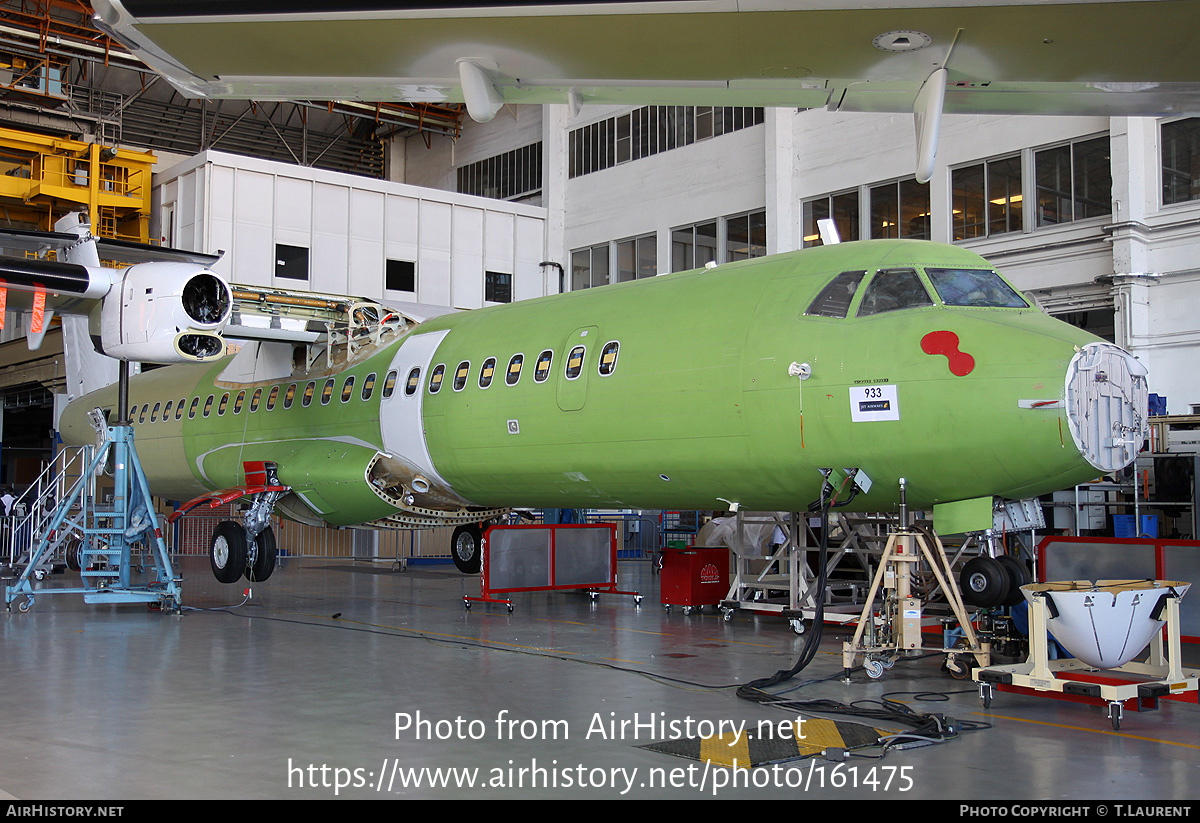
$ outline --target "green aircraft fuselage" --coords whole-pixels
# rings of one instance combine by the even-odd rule
[[[406,489],[425,510],[518,507],[725,509],[731,501],[748,510],[802,510],[820,496],[821,467],[862,469],[872,484],[851,503],[855,510],[880,511],[896,507],[901,476],[914,508],[994,496],[1021,498],[1069,486],[1100,474],[1082,455],[1064,409],[1068,367],[1079,350],[1098,339],[1026,305],[947,305],[929,271],[990,272],[985,260],[959,247],[914,241],[870,241],[835,245],[455,314],[428,321],[347,367],[307,373],[288,372],[249,382],[221,379],[230,361],[158,369],[132,379],[130,393],[138,451],[155,493],[178,500],[244,483],[243,461],[270,460],[310,513],[335,526],[378,521],[397,512],[396,496]],[[75,400],[62,416],[63,439],[79,444],[95,438],[83,415],[92,407],[113,408],[115,387]],[[871,283],[897,272],[912,272],[907,307],[880,306]],[[838,274],[861,272],[848,303],[821,316],[813,304]],[[404,463],[392,492],[380,493],[379,455]],[[548,351],[551,359],[543,376],[538,367]]]

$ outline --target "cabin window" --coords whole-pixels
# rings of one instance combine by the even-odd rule
[[[243,407],[245,399],[245,391],[240,391],[237,395],[235,400],[233,412],[235,414],[239,414]]]
[[[321,404],[326,405],[328,404],[332,396],[336,381],[335,378],[328,378],[323,387],[321,398]]]
[[[209,395],[206,400],[205,404],[203,408],[202,416],[206,418],[209,416],[215,399],[215,395]]]
[[[284,396],[284,408],[289,409],[291,408],[297,389],[297,384],[292,383],[288,386]]]
[[[192,403],[190,404],[188,413],[189,419],[194,419],[199,405],[200,399],[198,395],[197,397],[193,398]],[[207,407],[206,412],[207,414]]]
[[[927,268],[926,273],[943,303],[948,306],[1027,308],[1029,304],[995,272],[988,270]]]
[[[186,398],[181,398],[176,406],[175,419],[179,421],[182,417],[186,400]]]
[[[612,374],[615,369],[619,350],[619,343],[616,341],[611,341],[603,347],[600,357],[598,367],[598,371],[601,376],[608,376]]]
[[[413,367],[408,374],[404,390],[405,396],[413,396],[419,388],[420,378],[420,367]]]
[[[444,377],[445,369],[445,364],[438,364],[433,370],[431,374],[428,389],[430,394],[436,394],[440,389]]]
[[[397,372],[394,369],[385,376],[385,384],[383,390],[383,398],[389,398],[392,396],[397,380]]]
[[[355,377],[351,375],[346,378],[346,379],[343,385],[341,396],[341,401],[344,403],[349,401],[353,394],[353,389],[355,381]]]
[[[804,313],[808,316],[814,316],[838,318],[843,318],[847,316],[850,305],[862,280],[866,276],[866,271],[848,271],[840,274],[822,290]]]
[[[363,401],[369,400],[373,393],[374,386],[376,381],[376,373],[371,372],[367,375],[364,381],[360,396]]]
[[[138,422],[144,424],[146,416],[148,412],[149,408],[148,404],[143,404],[139,415]]]
[[[315,382],[310,382],[306,384],[302,397],[302,407],[307,407],[310,405],[315,392]]]
[[[553,358],[553,351],[547,350],[542,352],[539,356],[536,364],[534,378],[536,382],[540,383],[545,382],[549,374]]]
[[[490,387],[494,375],[496,364],[496,358],[488,357],[482,365],[479,377],[479,388],[484,389]]]
[[[158,413],[162,403],[155,403],[151,412],[150,418],[150,422],[155,422]]]
[[[508,364],[505,380],[507,385],[516,385],[519,381],[523,360],[523,354],[516,354],[510,360]]]
[[[173,402],[169,400],[163,410],[163,414],[162,421],[168,421],[173,404]]]
[[[262,388],[257,388],[252,395],[250,405],[250,412],[252,413],[257,411],[260,404],[262,393]]]
[[[135,420],[137,413],[138,409],[135,403],[130,408],[128,414],[128,418],[131,422]]]
[[[469,372],[470,365],[470,361],[462,361],[456,369],[452,385],[454,391],[461,391],[465,386]]]
[[[915,270],[905,268],[879,270],[870,281],[858,311],[858,317],[868,316],[905,309],[929,306],[933,304]]]
[[[274,386],[269,393],[266,406],[266,411],[271,411],[275,408],[279,392],[279,386]]]
[[[565,375],[568,380],[573,380],[579,377],[582,370],[586,349],[584,346],[576,346],[569,353],[565,371]]]
[[[229,398],[230,397],[229,393],[224,393],[222,397],[219,402],[217,411],[218,417],[224,414],[228,404]]]

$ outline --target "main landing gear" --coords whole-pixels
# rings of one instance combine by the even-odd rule
[[[223,583],[233,583],[243,576],[250,582],[262,582],[270,577],[276,566],[278,553],[276,539],[270,524],[270,515],[277,500],[290,491],[290,487],[279,483],[276,463],[266,461],[248,461],[243,464],[246,484],[200,496],[182,505],[168,520],[173,522],[205,502],[214,507],[242,498],[249,499],[249,504],[241,514],[242,522],[230,520],[220,522],[212,534],[209,552],[210,565],[216,579]]]
[[[464,574],[479,574],[482,564],[482,543],[483,525],[476,523],[460,525],[454,529],[451,541],[451,557],[457,569]]]

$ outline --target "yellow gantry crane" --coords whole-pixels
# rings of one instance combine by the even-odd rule
[[[97,236],[148,243],[151,197],[151,169],[157,159],[154,154],[52,136],[0,128],[0,226],[50,231],[57,219],[69,212],[84,208],[91,215],[93,231]]]

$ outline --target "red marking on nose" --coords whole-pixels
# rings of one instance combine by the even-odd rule
[[[935,355],[940,354],[946,356],[951,373],[957,376],[964,376],[970,373],[974,369],[975,361],[971,355],[959,350],[959,338],[954,332],[943,330],[927,333],[921,340],[921,348],[926,354]]]

